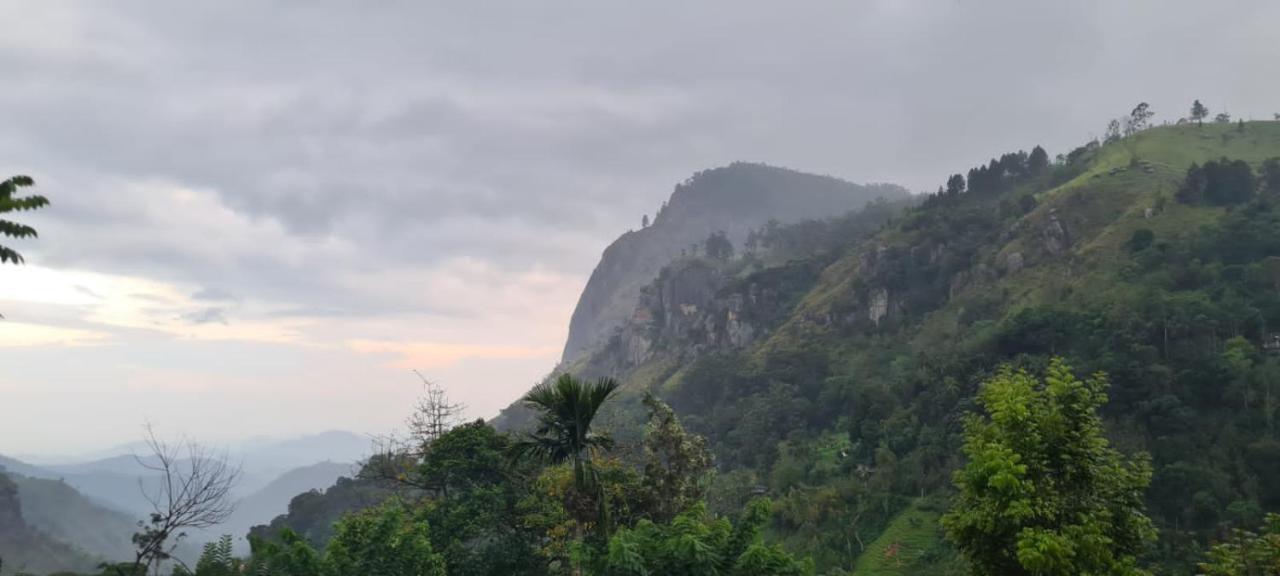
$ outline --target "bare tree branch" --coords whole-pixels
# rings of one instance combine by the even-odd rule
[[[132,576],[136,576],[172,557],[173,552],[190,529],[205,529],[225,522],[236,509],[232,491],[242,475],[240,468],[229,464],[225,453],[215,452],[188,439],[172,444],[160,438],[151,424],[146,424],[144,440],[150,455],[134,457],[144,469],[157,473],[158,481],[153,490],[148,490],[144,481],[139,479],[140,491],[152,507],[149,522],[139,521],[140,531],[132,537],[136,549]]]

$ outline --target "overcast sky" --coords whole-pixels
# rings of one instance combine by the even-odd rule
[[[0,453],[73,453],[136,439],[144,422],[212,441],[337,429],[382,433],[402,422],[418,389],[412,368],[440,382],[476,416],[492,416],[556,364],[577,296],[604,246],[665,200],[673,185],[697,170],[740,160],[760,161],[862,181],[890,181],[921,191],[1000,152],[1043,144],[1055,155],[1102,132],[1107,120],[1149,100],[1159,120],[1177,119],[1199,97],[1214,111],[1261,119],[1280,111],[1280,2],[943,0],[744,1],[350,2],[323,1],[113,2],[43,0],[0,3],[0,172],[32,174],[53,206],[24,218],[42,233],[38,241],[0,242],[24,251],[29,264],[0,271]]]

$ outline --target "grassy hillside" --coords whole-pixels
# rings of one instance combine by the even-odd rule
[[[860,573],[890,573],[880,559],[855,552],[849,541],[925,544],[937,530],[911,531],[929,515],[914,504],[923,495],[950,493],[950,473],[959,463],[959,421],[979,384],[1002,362],[1041,368],[1052,355],[1064,355],[1081,371],[1105,370],[1113,382],[1107,417],[1112,440],[1126,450],[1148,452],[1156,469],[1148,504],[1162,534],[1150,561],[1185,570],[1214,535],[1257,522],[1262,512],[1280,510],[1280,490],[1269,488],[1280,469],[1280,442],[1274,438],[1275,398],[1280,398],[1280,358],[1263,349],[1280,317],[1280,200],[1274,191],[1231,205],[1182,201],[1180,194],[1190,166],[1225,158],[1244,161],[1259,175],[1266,160],[1280,156],[1280,122],[1252,122],[1244,125],[1162,126],[1107,145],[1086,145],[1039,169],[1028,168],[1027,154],[1010,153],[970,174],[974,186],[960,194],[933,196],[866,239],[850,237],[778,324],[748,346],[703,346],[695,353],[673,347],[626,369],[581,363],[586,372],[623,375],[630,391],[656,390],[671,402],[690,428],[712,439],[724,478],[757,478],[778,501],[774,532],[797,551],[813,554],[823,570],[858,567]],[[611,419],[624,438],[639,419],[624,402]],[[737,502],[744,484],[725,481],[713,501]],[[848,446],[831,456],[832,437]]]

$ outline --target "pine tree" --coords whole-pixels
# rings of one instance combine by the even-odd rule
[[[1208,116],[1209,112],[1208,108],[1206,107],[1197,99],[1194,102],[1191,109],[1191,119],[1201,125],[1203,124],[1203,120]]]

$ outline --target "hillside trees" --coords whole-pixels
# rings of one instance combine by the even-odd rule
[[[1214,545],[1209,551],[1207,561],[1199,564],[1200,574],[1207,576],[1269,576],[1280,573],[1280,515],[1268,514],[1261,532],[1236,530],[1227,541]]]
[[[1144,574],[1135,560],[1156,533],[1144,513],[1142,493],[1150,481],[1151,469],[1144,459],[1124,459],[1105,439],[1098,410],[1106,400],[1107,381],[1101,374],[1079,381],[1064,360],[1052,360],[1043,380],[1023,371],[1005,367],[983,386],[977,399],[986,416],[972,416],[966,421],[964,452],[969,460],[954,479],[960,492],[943,523],[949,537],[961,549],[977,574],[1010,575]]]
[[[1183,183],[1176,194],[1179,201],[1190,204],[1204,203],[1219,206],[1235,205],[1247,202],[1253,197],[1258,186],[1255,175],[1247,162],[1223,158],[1216,161],[1210,161],[1201,166],[1194,164],[1189,168]]]
[[[732,258],[734,254],[734,247],[724,231],[717,231],[708,236],[704,243],[706,256],[716,260],[728,260]]]

